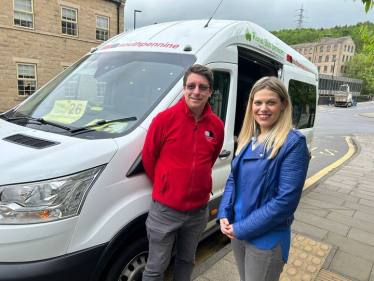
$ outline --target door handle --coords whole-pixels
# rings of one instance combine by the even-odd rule
[[[224,150],[220,153],[219,157],[220,159],[228,157],[231,153],[231,151]]]

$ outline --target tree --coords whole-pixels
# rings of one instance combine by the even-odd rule
[[[371,9],[373,8],[374,4],[374,0],[361,0],[364,5],[365,5],[365,9],[366,13]]]
[[[368,25],[362,25],[360,31],[361,37],[364,43],[363,50],[368,56],[368,60],[372,62],[374,61],[374,29],[369,27]],[[365,10],[367,14],[373,7],[374,5],[374,0],[361,0],[364,5],[365,5]]]
[[[346,76],[352,78],[359,79],[363,80],[363,84],[361,94],[364,95],[372,95],[374,88],[374,77],[373,75],[374,71],[374,67],[372,63],[368,60],[367,56],[363,53],[354,55],[351,60],[347,61],[343,64],[346,68]]]

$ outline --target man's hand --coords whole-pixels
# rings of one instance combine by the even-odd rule
[[[221,218],[220,221],[220,226],[222,233],[229,237],[229,238],[234,239],[235,239],[235,236],[234,231],[232,226],[226,218]]]

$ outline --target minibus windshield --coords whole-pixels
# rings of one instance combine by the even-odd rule
[[[75,137],[94,139],[119,137],[132,131],[154,108],[172,87],[182,78],[185,69],[195,62],[196,58],[191,55],[148,52],[117,52],[94,53],[85,57],[70,67],[29,98],[20,106],[7,113],[6,120],[20,125]]]

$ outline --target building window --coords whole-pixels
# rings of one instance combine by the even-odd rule
[[[331,66],[331,68],[330,72],[332,72],[333,74],[334,70],[334,66]]]
[[[345,67],[341,66],[341,73],[343,73],[344,68]]]
[[[327,71],[327,66],[324,66],[324,73],[328,72]]]
[[[324,50],[324,46],[320,46],[320,52],[323,52]]]
[[[337,51],[338,49],[338,45],[334,45],[334,51]]]
[[[309,54],[312,54],[313,52],[313,48],[310,48],[309,50]]]
[[[31,95],[36,91],[36,86],[37,82],[36,77],[36,65],[34,64],[17,64],[17,75],[18,91],[18,95],[22,96],[26,96]]]
[[[308,59],[310,62],[312,58],[310,57]]]
[[[354,50],[354,47],[352,45],[351,52],[352,54]]]
[[[322,62],[322,56],[319,56],[318,62]]]
[[[318,72],[320,72],[320,66],[318,66]]]
[[[78,81],[75,81],[71,80],[73,81],[68,81],[65,85],[65,97],[75,97],[77,92],[78,85]]]
[[[333,62],[336,61],[336,55],[333,55],[332,60]]]
[[[62,34],[72,35],[73,36],[77,36],[78,31],[77,26],[77,10],[69,8],[63,7],[62,6],[61,16],[62,30]]]
[[[96,16],[96,40],[105,41],[109,39],[109,18],[100,16]]]
[[[343,55],[342,59],[342,63],[343,61],[344,63],[345,55]]]
[[[328,45],[327,48],[327,52],[330,52],[331,50],[331,45]]]
[[[344,45],[344,51],[347,51],[347,45]]]
[[[107,82],[97,82],[97,97],[105,97],[105,95],[107,87]]]
[[[350,46],[348,46],[348,50],[346,51],[350,52]]]
[[[304,54],[307,54],[307,48],[304,48]]]
[[[35,27],[34,26],[33,19],[33,4],[32,0],[14,0],[14,25],[19,26],[31,28]]]
[[[328,62],[329,60],[329,55],[326,55],[325,60],[325,62]]]

